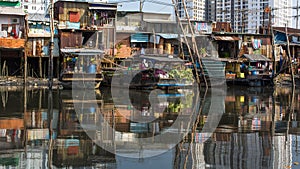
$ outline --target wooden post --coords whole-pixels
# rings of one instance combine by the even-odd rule
[[[27,134],[28,136],[27,132],[27,128],[26,124],[27,120],[26,116],[27,110],[27,85],[24,85],[24,91],[23,95],[24,94],[23,98],[24,100],[23,104],[24,114],[23,118],[24,122],[24,140],[23,144],[24,148],[25,157],[27,157],[27,149],[28,139]]]
[[[270,30],[269,34],[271,34],[271,38],[272,38],[271,42],[272,48],[272,55],[273,65],[272,76],[272,80],[274,80],[276,72],[276,62],[275,47],[275,41],[273,27],[271,22],[270,24],[270,20],[271,21],[273,20],[269,19],[269,24],[270,29],[268,30]],[[271,13],[272,9],[271,9],[267,11],[269,12],[269,18],[271,18],[272,14],[271,16],[272,12]]]
[[[25,26],[26,24],[25,29],[25,49],[23,50],[24,56],[24,73],[23,71],[24,79],[24,86],[28,85],[27,84],[27,55],[26,48],[26,44],[28,40],[28,15],[25,15]]]
[[[2,65],[1,54],[1,50],[0,53],[0,76],[4,76],[3,75],[1,71],[2,69]]]
[[[48,86],[50,90],[52,90],[53,82],[53,57],[54,41],[54,0],[51,0],[50,17],[50,30],[51,34],[50,47],[50,53],[49,60],[48,71],[49,69],[48,76],[49,76],[48,79]]]
[[[285,32],[287,41],[287,45],[288,59],[289,60],[288,63],[291,70],[290,69],[292,84],[293,88],[295,88],[295,85],[294,72],[293,66],[292,59],[290,51],[290,46],[288,32],[287,27],[287,23],[285,26]]]
[[[43,57],[39,56],[39,75],[41,79],[43,74],[42,63],[42,58]]]

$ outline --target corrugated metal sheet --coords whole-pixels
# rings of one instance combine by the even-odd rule
[[[260,54],[245,54],[241,57],[247,58],[250,62],[263,61],[272,61],[270,59]]]
[[[63,48],[68,47],[72,47],[81,46],[82,44],[82,36],[81,32],[73,32],[75,33],[67,32],[62,32],[60,36],[60,47]]]
[[[232,36],[214,36],[213,38],[216,40],[231,41],[235,41],[242,40],[238,37]]]
[[[165,34],[159,33],[156,35],[158,35],[165,39],[177,39],[178,38],[178,34]]]

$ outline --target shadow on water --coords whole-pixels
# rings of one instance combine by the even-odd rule
[[[51,95],[47,89],[7,87],[0,87],[0,168],[10,167],[25,168],[62,168],[66,167],[109,168],[292,168],[299,168],[299,128],[300,91],[287,88],[257,88],[233,87],[210,89],[206,91],[200,90],[199,96],[193,91],[180,91],[167,94],[161,91],[130,91],[127,101],[123,97],[113,99],[109,88],[103,88],[99,91],[83,91],[73,92],[69,90],[53,90]],[[175,133],[182,138],[175,144],[171,145],[165,137],[170,136]],[[176,122],[180,122],[181,128],[176,127]],[[157,153],[156,156],[146,157],[152,153]],[[166,133],[170,134],[163,137],[158,137]],[[137,158],[128,158],[133,155]]]

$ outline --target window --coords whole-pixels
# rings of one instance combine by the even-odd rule
[[[28,5],[24,5],[24,9],[28,9]]]
[[[16,29],[16,24],[2,24],[1,27],[2,27],[1,31],[7,31],[7,35],[8,37],[11,36],[11,32],[15,31]]]
[[[32,6],[32,10],[36,10],[36,6]]]
[[[32,0],[32,3],[36,3],[36,0]]]

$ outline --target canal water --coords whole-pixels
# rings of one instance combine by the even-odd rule
[[[131,90],[127,92],[118,91],[119,95],[113,95],[109,88],[102,88],[98,90],[55,90],[51,92],[46,89],[24,87],[0,87],[0,168],[71,168],[135,169],[161,168],[168,169],[231,168],[300,168],[300,139],[299,135],[300,105],[300,90],[293,91],[289,88],[269,88],[227,87],[196,90],[187,89],[166,93],[160,90],[147,91]]]

